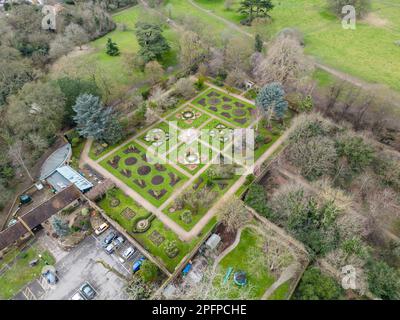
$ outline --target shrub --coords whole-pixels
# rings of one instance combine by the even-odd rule
[[[167,241],[165,245],[165,252],[169,258],[173,259],[174,258],[179,254],[179,249],[177,246],[176,241]]]
[[[372,293],[379,297],[383,299],[396,300],[400,299],[400,277],[399,272],[382,261],[370,261],[368,265],[368,273],[367,271],[369,289]]]
[[[141,266],[140,271],[140,276],[145,283],[155,281],[158,277],[159,273],[159,269],[158,268],[155,264],[148,260],[144,260]]]
[[[265,192],[264,187],[258,184],[254,184],[252,185],[251,185],[245,197],[245,198],[244,202],[255,210],[260,214],[265,217],[269,217],[271,213],[271,211],[268,205]]]
[[[183,222],[187,224],[190,224],[192,221],[192,214],[190,210],[187,210],[183,212],[180,217]]]
[[[343,294],[343,290],[337,282],[331,277],[322,274],[320,270],[314,267],[311,267],[305,271],[297,289],[296,290],[294,296],[296,299],[305,300],[336,300],[341,298]]]

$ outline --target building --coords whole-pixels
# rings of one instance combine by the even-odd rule
[[[78,204],[81,194],[79,190],[73,185],[71,185],[53,196],[53,197],[24,214],[19,217],[16,223],[0,232],[0,252],[19,241],[34,235],[34,230],[58,212],[70,206]]]
[[[68,165],[68,161],[69,161],[72,154],[72,150],[71,145],[68,143],[58,149],[49,156],[46,160],[42,166],[40,174],[40,180],[45,181],[57,192],[59,192],[64,189],[73,184],[82,192],[86,192],[90,190],[94,185],[90,182],[79,173]]]
[[[83,193],[89,191],[93,186],[93,184],[72,168],[66,165],[56,169],[51,175],[47,177],[46,181],[58,192],[68,187],[73,184]]]

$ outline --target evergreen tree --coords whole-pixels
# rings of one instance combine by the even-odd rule
[[[247,16],[247,17],[251,22],[254,18],[259,17],[269,17],[268,12],[274,8],[274,5],[273,5],[271,0],[242,0],[240,4],[239,12]]]
[[[262,52],[263,48],[263,41],[260,35],[258,34],[256,34],[255,39],[255,51],[258,52]]]
[[[139,54],[144,61],[146,63],[153,60],[160,59],[165,52],[169,51],[170,47],[165,38],[162,34],[162,30],[159,25],[143,22],[138,22],[136,25],[136,35],[138,42],[141,47]]]
[[[67,222],[63,220],[56,216],[54,216],[52,220],[52,225],[54,230],[58,236],[63,237],[67,236],[70,233],[70,229]]]
[[[109,38],[108,38],[106,46],[106,53],[111,56],[118,56],[120,53],[119,49],[116,43],[111,40],[113,39]]]
[[[98,141],[105,141],[112,144],[118,141],[122,135],[122,130],[116,117],[113,112],[112,108],[105,108],[98,97],[88,94],[82,94],[77,98],[76,103],[73,107],[73,109],[76,113],[74,119],[77,125],[77,130],[80,135],[84,137],[91,137]]]
[[[263,87],[260,91],[256,99],[256,105],[263,110],[264,114],[268,114],[270,115],[273,113],[277,119],[282,120],[283,117],[288,107],[288,103],[284,98],[285,94],[284,90],[281,84],[277,83],[272,83]]]

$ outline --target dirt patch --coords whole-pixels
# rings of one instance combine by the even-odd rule
[[[232,100],[228,97],[223,97],[223,101],[226,102],[231,102]]]
[[[232,106],[228,105],[225,104],[225,106],[224,104],[222,108],[225,110],[231,110],[232,108]]]
[[[140,167],[139,167],[137,171],[139,175],[143,176],[147,175],[151,172],[151,168],[148,166],[142,166]]]
[[[168,173],[169,176],[171,180],[169,184],[171,185],[169,186],[174,186],[182,179],[175,174],[173,173]]]
[[[128,169],[124,169],[119,172],[124,176],[128,178],[130,178],[132,175],[131,171]]]
[[[166,171],[166,167],[163,165],[158,163],[154,165],[156,166],[155,167],[157,171],[162,172]]]
[[[206,104],[206,100],[204,98],[200,100],[199,99],[198,104],[199,104],[203,106],[207,105]]]
[[[136,179],[132,181],[139,186],[139,187],[144,188],[147,186],[144,180],[142,179],[138,180],[140,179]]]
[[[226,112],[222,112],[221,115],[227,118],[231,118],[231,115],[230,114]]]
[[[164,182],[164,178],[161,176],[157,175],[153,177],[151,181],[152,184],[155,185],[159,185]]]
[[[208,108],[210,109],[210,110],[215,112],[219,111],[218,110],[216,107],[212,106]]]
[[[213,105],[217,105],[222,102],[221,101],[221,100],[217,98],[213,98],[209,100],[209,103]]]
[[[241,108],[245,106],[245,105],[239,102],[235,102],[235,106]]]
[[[125,165],[130,166],[131,166],[137,163],[137,159],[134,157],[129,157],[131,158],[127,158],[125,161]]]
[[[244,124],[248,121],[247,120],[246,118],[235,118],[234,121],[243,125]]]
[[[110,161],[109,159],[108,164],[115,169],[116,169],[120,166],[118,165],[121,158],[119,157],[121,156],[116,156]]]
[[[388,20],[381,17],[375,13],[370,13],[362,20],[365,22],[373,26],[382,28],[388,25],[389,24]]]
[[[151,189],[147,192],[156,199],[158,200],[162,198],[167,192],[167,190],[163,189],[160,191],[155,191]]]
[[[243,117],[246,113],[244,110],[240,109],[237,109],[233,111],[233,114],[239,117]]]
[[[141,151],[134,146],[130,146],[122,152],[125,154],[134,153],[138,153]]]

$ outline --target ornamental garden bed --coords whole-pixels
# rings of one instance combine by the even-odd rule
[[[175,201],[162,211],[167,215],[184,229],[187,231],[191,230],[207,212],[229,189],[241,176],[233,175],[221,177],[210,178],[209,176],[211,171],[213,171],[220,166],[216,165],[211,165],[205,172],[201,174],[197,180],[192,184],[191,189],[195,194],[199,194],[200,190],[207,188],[209,192],[214,194],[210,203],[201,205],[197,213],[196,213],[187,205],[180,207]],[[188,213],[190,210],[190,216]]]
[[[179,187],[188,178],[169,165],[160,163],[161,161],[157,162],[157,158],[152,156],[148,157],[144,148],[134,143],[128,143],[111,155],[99,163],[114,175],[121,180],[155,206],[159,206],[170,196],[174,189]],[[155,164],[150,160],[154,160]]]
[[[203,124],[211,118],[208,115],[202,111],[194,107],[190,106],[186,106],[173,114],[166,120],[171,121],[176,121],[176,125],[182,129],[197,128]]]
[[[182,242],[179,238],[173,231],[168,228],[158,219],[152,215],[145,209],[138,204],[131,198],[126,195],[119,189],[115,189],[113,197],[118,199],[121,203],[115,207],[110,206],[110,200],[107,196],[98,202],[98,205],[114,220],[120,225],[153,256],[157,259],[172,273],[175,268],[181,261],[194,247],[201,238],[197,238],[189,242]],[[138,233],[132,232],[137,221],[141,219],[147,219],[153,217],[150,222],[150,226],[143,232]],[[216,219],[212,219],[205,228],[203,232],[204,233],[211,229],[216,224]],[[127,207],[136,214],[134,219],[127,219],[126,214]]]
[[[148,130],[138,138],[143,142],[149,147],[155,151],[161,153],[161,154],[166,152],[178,143],[179,128],[178,130],[175,126],[171,126],[166,122],[160,122]]]
[[[253,118],[253,113],[256,107],[234,97],[213,88],[203,93],[201,96],[193,101],[194,105],[202,109],[214,114],[228,122],[233,124],[236,126],[244,128],[249,126],[251,123]]]

